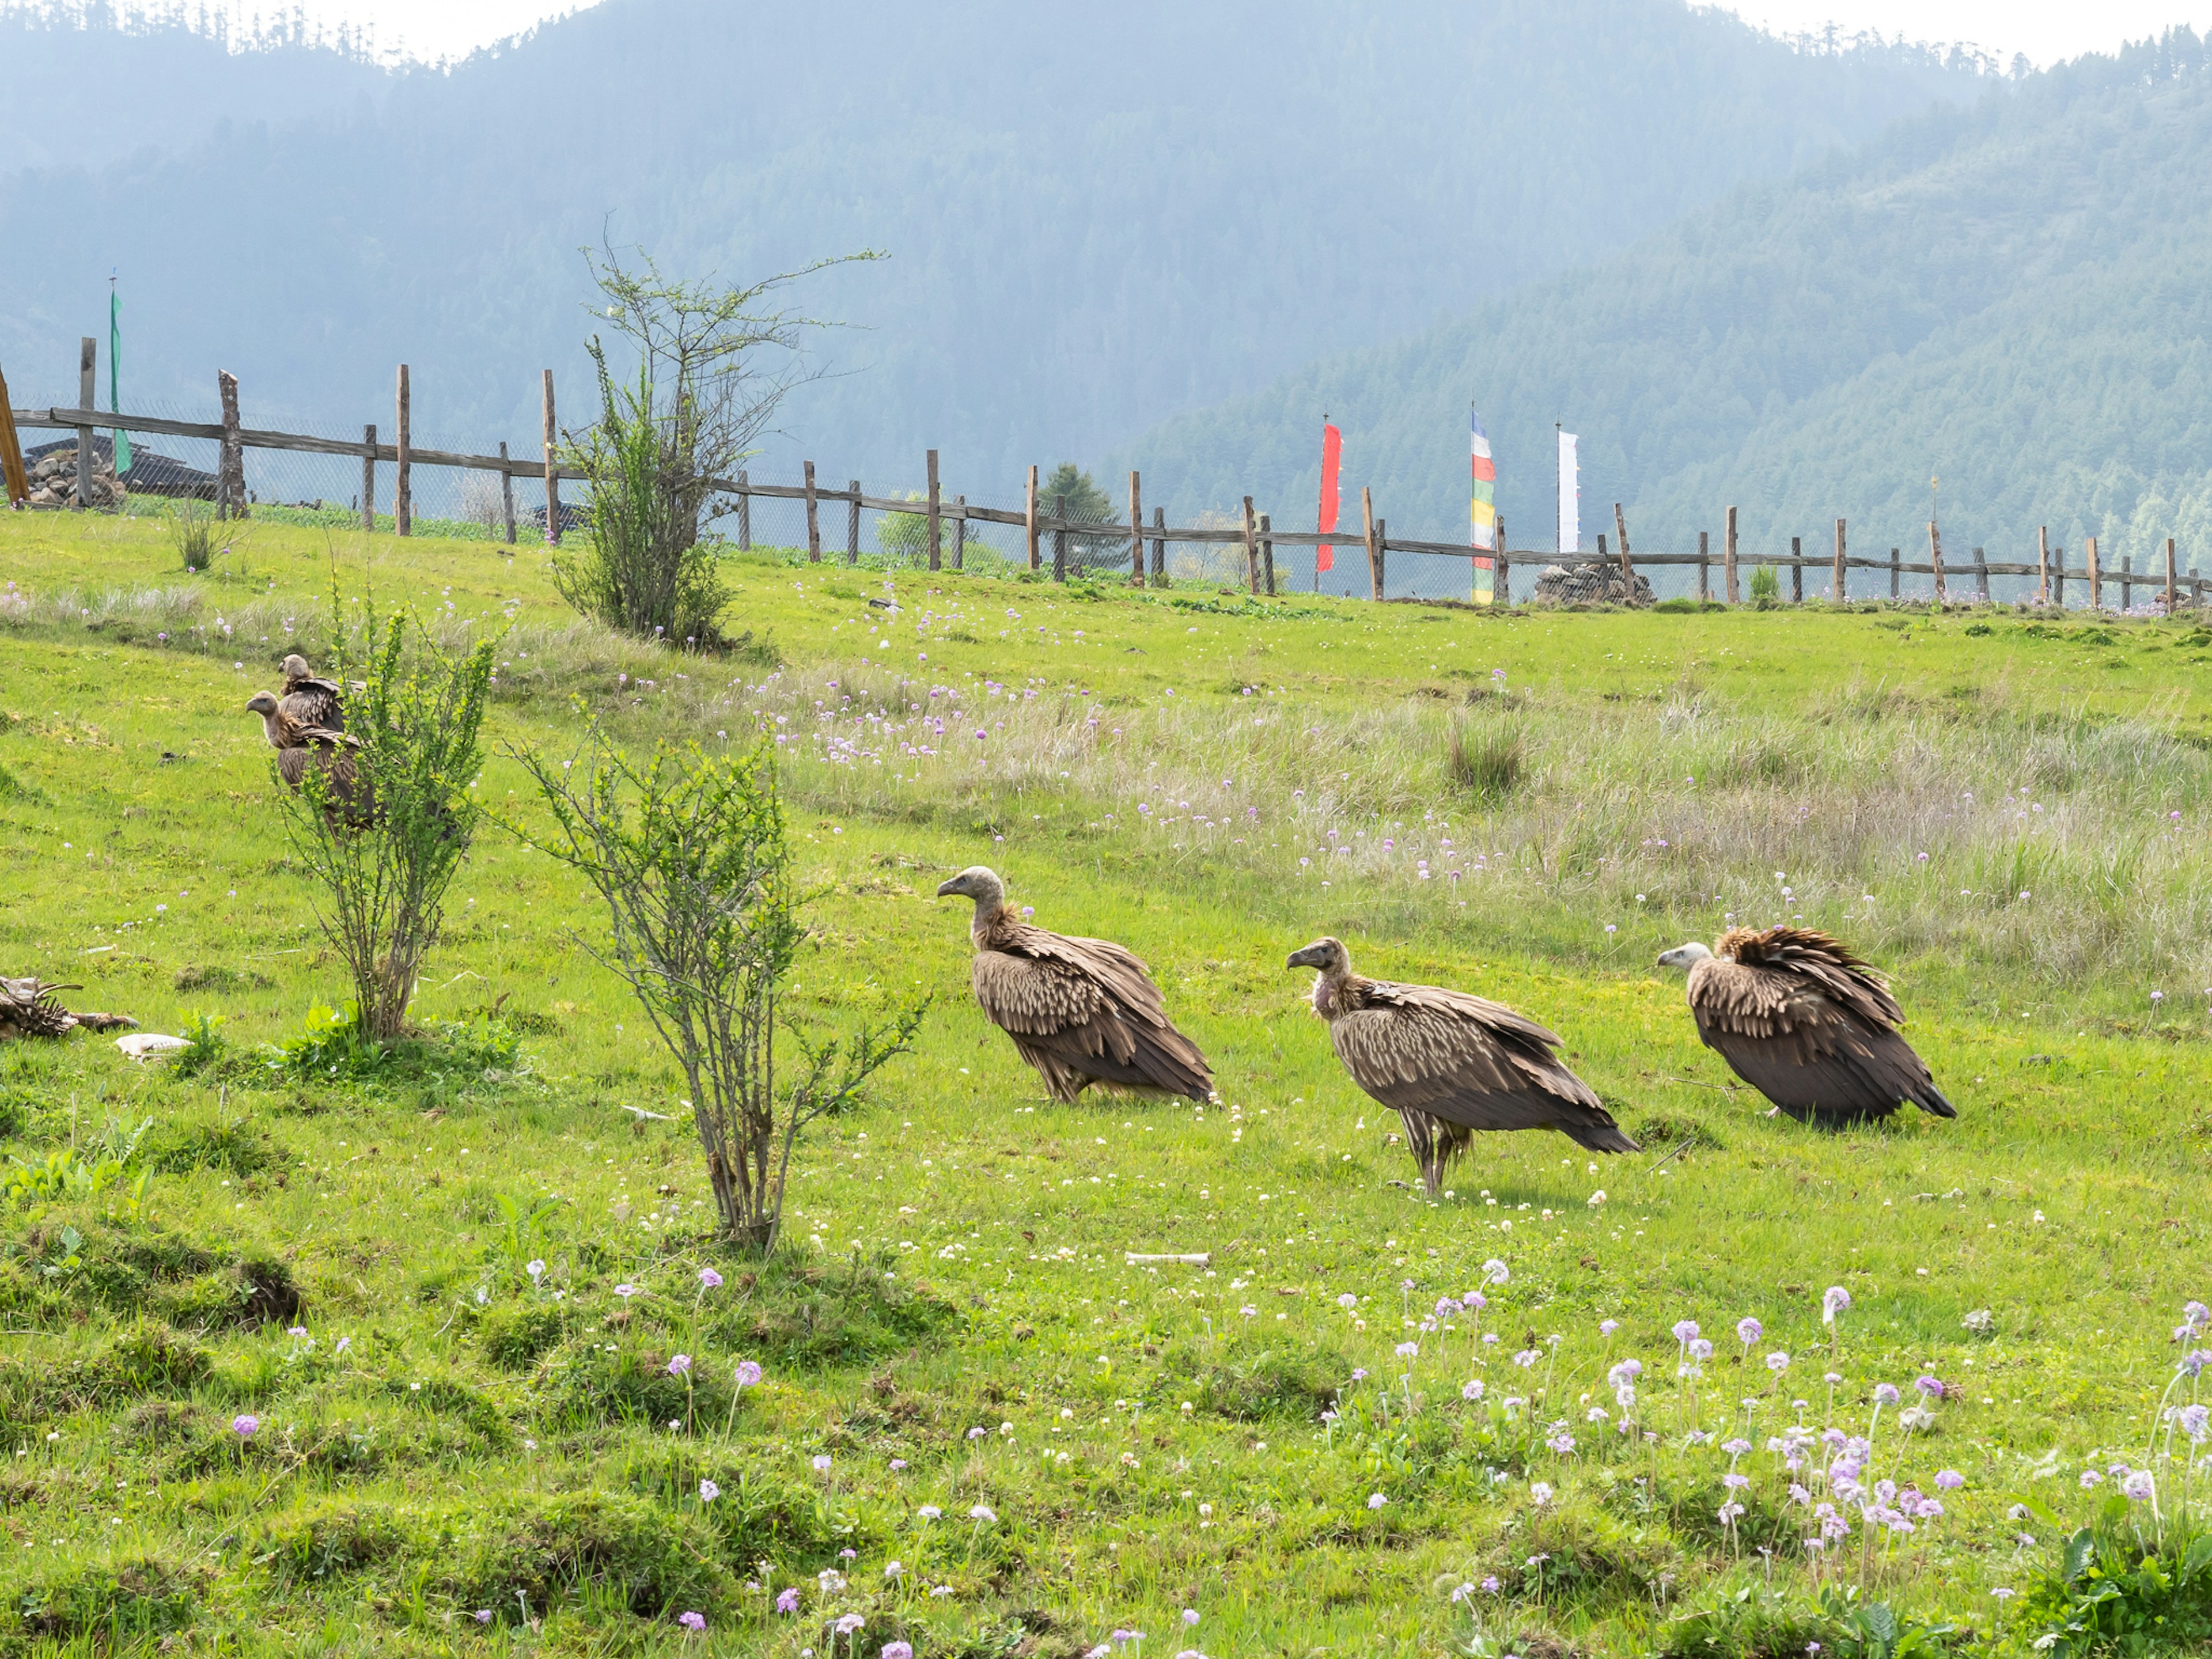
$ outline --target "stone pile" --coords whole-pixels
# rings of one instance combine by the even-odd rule
[[[76,506],[77,459],[74,449],[53,449],[40,458],[28,468],[29,505],[35,508],[69,508]],[[117,483],[111,463],[96,466],[91,478],[87,505],[94,508],[111,507],[118,501]]]
[[[1656,602],[1649,581],[1640,574],[1634,574],[1632,589],[1624,580],[1618,562],[1608,561],[1566,566],[1555,564],[1545,568],[1538,576],[1533,597],[1535,603],[1565,605],[1578,604],[1613,604],[1646,607]]]

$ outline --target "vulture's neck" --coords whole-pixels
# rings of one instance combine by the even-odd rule
[[[1312,1004],[1316,1012],[1324,1018],[1331,1020],[1365,1006],[1365,993],[1370,982],[1350,973],[1340,975],[1323,974],[1317,976],[1312,994]]]
[[[281,750],[291,745],[290,720],[280,711],[262,715],[265,737],[271,748]]]
[[[1012,908],[1003,903],[989,906],[978,902],[971,925],[971,937],[977,951],[1002,949],[1011,943],[1023,924]]]

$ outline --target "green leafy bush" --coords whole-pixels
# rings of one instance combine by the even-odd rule
[[[2173,1654],[2212,1651],[2212,1534],[2199,1530],[2185,1518],[2169,1516],[2164,1528],[2147,1539],[2135,1522],[2136,1507],[2123,1496],[2107,1498],[2094,1522],[2068,1536],[2058,1570],[2046,1574],[2022,1602],[2022,1617],[2043,1628],[2035,1646],[2055,1659],[2075,1659],[2092,1653]],[[2048,1510],[2039,1510],[2046,1527],[2059,1524]]]

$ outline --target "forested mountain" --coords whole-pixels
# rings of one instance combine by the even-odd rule
[[[2188,556],[2212,562],[2212,70],[2204,45],[2185,31],[2110,58],[2090,58],[1993,91],[1979,103],[1913,118],[1855,155],[1828,157],[1784,183],[1749,185],[1593,267],[1541,283],[1398,343],[1338,356],[1249,396],[1163,424],[1124,457],[1186,508],[1224,503],[1249,490],[1278,504],[1277,523],[1310,524],[1322,410],[1344,427],[1346,483],[1372,483],[1396,531],[1460,538],[1467,528],[1467,409],[1480,406],[1497,453],[1499,502],[1513,546],[1547,545],[1553,531],[1553,421],[1582,435],[1584,545],[1626,503],[1633,545],[1686,550],[1735,502],[1747,544],[1775,550],[1793,533],[1825,550],[1835,516],[1849,519],[1858,550],[1925,546],[1932,477],[1939,477],[1947,547],[2021,558],[2040,524],[2072,550],[2091,532],[2142,565],[2176,534]]]
[[[125,398],[208,404],[217,367],[240,374],[249,418],[388,419],[393,364],[411,363],[419,440],[526,438],[535,430],[537,370],[555,367],[574,416],[584,407],[585,243],[643,244],[674,271],[744,277],[867,246],[892,257],[817,278],[799,296],[809,310],[857,325],[830,338],[823,365],[842,371],[791,404],[792,438],[834,476],[912,483],[927,446],[971,495],[1013,495],[1024,464],[1095,457],[1170,413],[1249,392],[1325,354],[1394,338],[1540,278],[1595,261],[1737,187],[1863,141],[1899,116],[1979,94],[1986,71],[1905,48],[1797,49],[1674,0],[1133,1],[1115,8],[1042,8],[1010,0],[835,0],[804,8],[729,5],[726,0],[609,0],[446,71],[388,72],[297,42],[218,66],[175,31],[58,30],[0,18],[8,155],[47,158],[0,176],[0,357],[21,401],[71,398],[76,336],[103,330],[107,272],[119,266],[126,306]],[[156,95],[148,52],[170,52],[179,87],[204,75],[214,92]],[[127,155],[76,143],[64,109],[129,138]],[[297,69],[315,113],[270,91],[269,66]]]

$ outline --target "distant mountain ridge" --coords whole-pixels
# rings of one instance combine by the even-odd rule
[[[1975,106],[1916,116],[1856,155],[1830,157],[1781,182],[1748,185],[1591,268],[1552,278],[1403,341],[1334,356],[1252,395],[1168,422],[1116,456],[1186,511],[1254,492],[1280,504],[1277,523],[1301,524],[1316,490],[1319,411],[1330,409],[1345,431],[1346,483],[1369,482],[1407,534],[1464,533],[1467,404],[1479,403],[1497,452],[1498,501],[1514,546],[1546,545],[1553,532],[1553,421],[1581,434],[1586,545],[1624,501],[1633,546],[1685,550],[1737,504],[1746,546],[1777,552],[1794,533],[1823,550],[1840,514],[1861,552],[1903,544],[1924,558],[1932,477],[1938,478],[1947,546],[2021,558],[2041,524],[2069,549],[2097,532],[2107,560],[2161,561],[2166,535],[2212,569],[2212,58],[2190,32],[1994,88]]]
[[[0,174],[0,224],[38,230],[0,238],[0,357],[21,394],[71,397],[76,336],[104,330],[106,274],[119,266],[125,302],[125,395],[205,404],[218,366],[240,374],[249,413],[343,423],[389,415],[393,364],[411,363],[419,432],[487,440],[534,432],[537,369],[555,368],[574,416],[585,412],[583,246],[607,234],[653,249],[671,270],[749,276],[866,246],[894,257],[823,278],[801,296],[808,309],[856,325],[830,340],[824,365],[845,372],[796,399],[771,468],[810,453],[836,476],[910,483],[928,447],[971,495],[1012,496],[1026,463],[1097,457],[1171,413],[1255,390],[1323,355],[1394,339],[1536,279],[1599,259],[1741,185],[1863,142],[1899,116],[1978,91],[1983,67],[1897,47],[1803,52],[1672,0],[1416,0],[1360,7],[1304,0],[1050,11],[1007,0],[953,0],[938,9],[842,0],[799,10],[743,11],[714,0],[611,0],[443,71],[391,72],[302,43],[217,64],[174,33],[58,33],[0,14],[1,120],[38,136],[47,163]],[[111,84],[135,107],[106,116],[124,149],[75,147],[47,87],[99,110]]]

